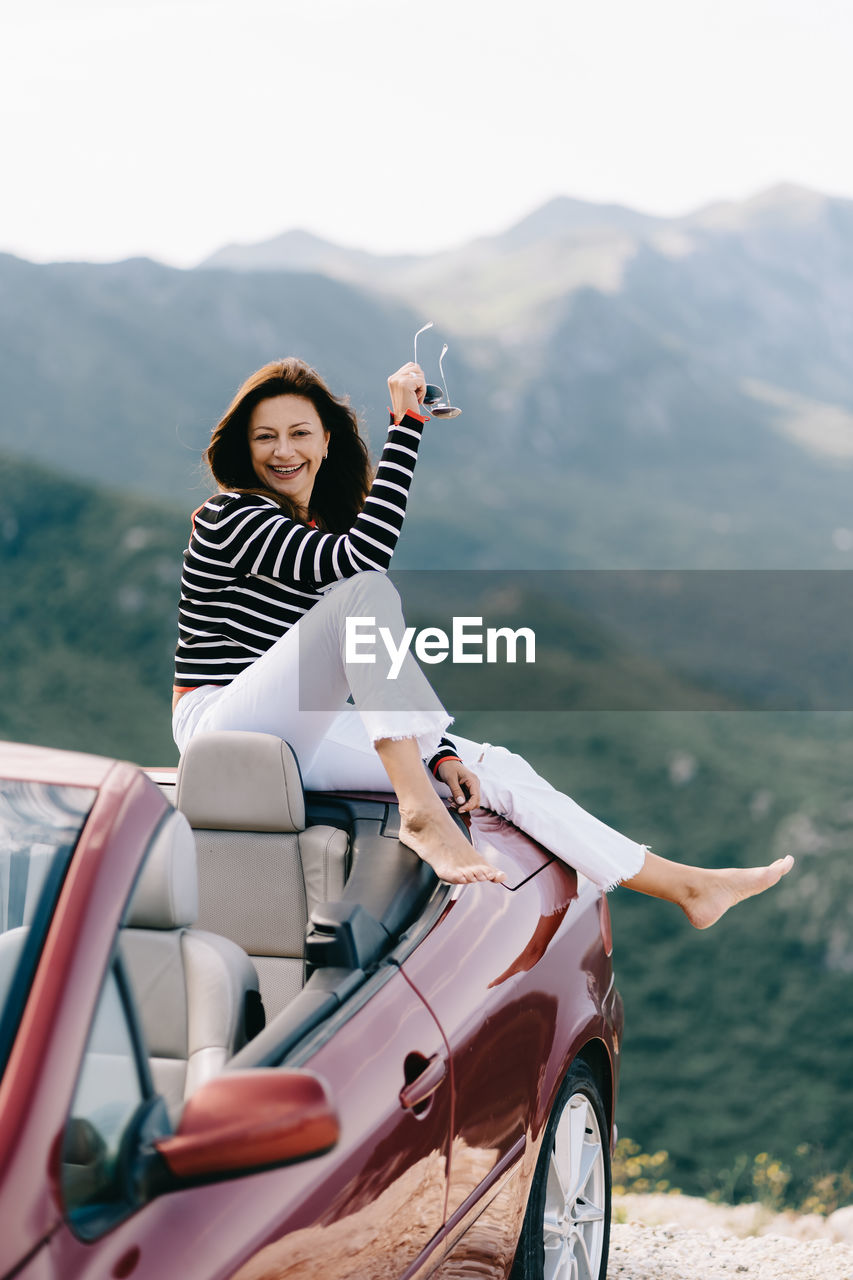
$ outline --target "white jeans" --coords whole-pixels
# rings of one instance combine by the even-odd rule
[[[346,664],[344,651],[345,617],[374,617],[377,627],[388,626],[398,644],[404,625],[398,593],[385,574],[365,571],[336,585],[266,652],[227,686],[204,685],[182,696],[173,715],[173,735],[181,753],[194,733],[231,729],[272,733],[287,740],[298,758],[305,787],[314,790],[390,790],[389,778],[372,744],[379,738],[416,737],[423,757],[432,755],[451,720],[414,658],[408,652],[396,681],[387,679],[389,664],[382,645],[377,646],[375,664]],[[549,784],[522,757],[502,747],[476,742],[453,734],[459,757],[480,778],[482,806],[504,816],[605,890],[639,872],[647,849],[607,826]],[[345,702],[351,692],[354,706]]]

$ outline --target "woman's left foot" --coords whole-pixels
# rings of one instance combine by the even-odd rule
[[[436,795],[435,802],[426,809],[408,808],[400,803],[401,822],[399,839],[433,868],[439,878],[449,883],[463,884],[478,881],[491,881],[499,883],[505,881],[505,873],[488,863],[462,834]]]
[[[691,923],[698,929],[705,929],[717,922],[728,909],[745,899],[763,892],[777,883],[794,865],[794,858],[790,854],[767,866],[747,869],[732,868],[719,870],[702,869],[701,877],[690,889],[680,904]]]

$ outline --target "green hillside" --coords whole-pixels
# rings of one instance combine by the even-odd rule
[[[798,860],[794,870],[774,891],[735,910],[709,932],[696,933],[677,909],[620,889],[611,896],[617,980],[627,1008],[618,1131],[649,1151],[667,1150],[671,1157],[670,1181],[686,1192],[754,1199],[750,1176],[755,1156],[768,1151],[792,1170],[787,1202],[799,1205],[816,1178],[851,1167],[849,1140],[853,1109],[847,1078],[853,1039],[853,1008],[849,998],[853,958],[850,881],[853,852],[853,715],[739,712],[588,713],[501,717],[469,714],[459,719],[460,732],[513,746],[587,808],[664,856],[715,866],[759,864],[792,851]]]
[[[112,495],[39,468],[0,456],[0,489],[3,495],[0,522],[0,653],[0,733],[4,738],[113,755],[149,763],[165,763],[178,757],[170,734],[169,711],[181,550],[188,537],[188,520],[171,509],[138,499]]]

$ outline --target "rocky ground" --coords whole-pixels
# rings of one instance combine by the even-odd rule
[[[853,1205],[825,1218],[815,1215],[774,1214],[759,1205],[724,1206],[685,1196],[614,1196],[608,1280],[754,1280],[853,1280]]]

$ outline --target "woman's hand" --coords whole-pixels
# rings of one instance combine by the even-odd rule
[[[457,812],[469,812],[480,807],[480,784],[477,775],[458,760],[447,760],[439,764],[437,771],[438,777],[449,786]]]
[[[426,382],[422,369],[413,362],[409,362],[388,378],[388,385],[391,398],[391,407],[395,422],[399,423],[406,412],[410,410],[417,413],[425,395]]]

